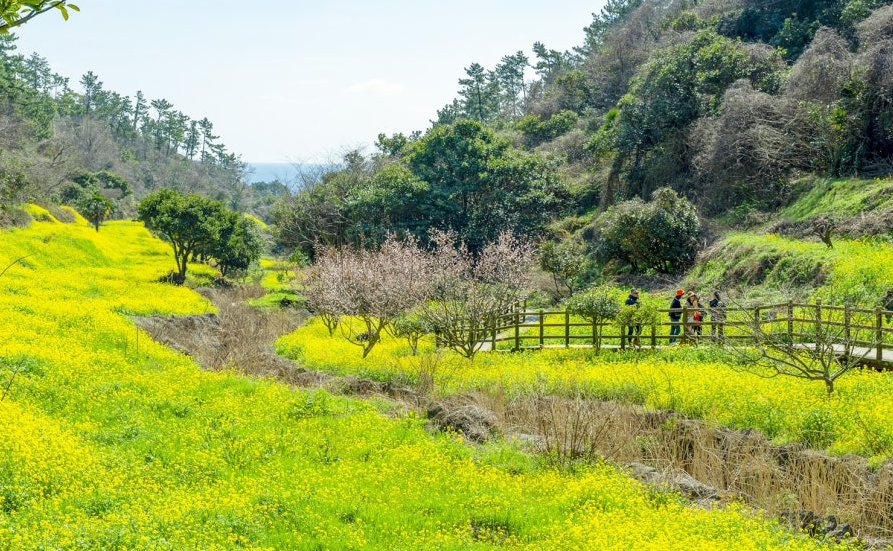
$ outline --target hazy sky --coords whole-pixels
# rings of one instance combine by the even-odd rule
[[[374,1],[340,0],[274,0],[250,2],[227,0],[74,0],[81,9],[65,23],[57,12],[42,15],[18,29],[18,50],[27,56],[33,51],[46,58],[54,71],[71,79],[71,87],[80,92],[79,79],[87,70],[96,73],[107,89],[132,97],[140,89],[150,99],[164,98],[191,118],[209,117],[224,145],[248,162],[308,162],[332,159],[345,148],[371,145],[377,134],[426,130],[439,109],[456,97],[458,79],[464,77],[464,68],[476,61],[491,70],[503,56],[523,49],[532,60],[532,43],[542,41],[549,49],[566,50],[583,43],[583,30],[605,1],[562,0],[555,2],[520,0],[396,0]]]

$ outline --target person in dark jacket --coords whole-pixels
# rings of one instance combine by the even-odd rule
[[[713,298],[708,302],[711,325],[711,337],[718,337],[721,341],[724,337],[724,324],[726,320],[726,304],[721,298],[719,291],[714,291]]]
[[[630,344],[634,346],[639,346],[639,338],[642,328],[641,324],[633,325],[631,324],[628,328],[628,332],[627,334]],[[625,302],[625,305],[629,306],[633,306],[638,309],[640,306],[639,301],[639,295],[636,288],[632,288],[628,297]]]
[[[686,293],[683,289],[678,289],[675,294],[670,306],[669,318],[671,322],[670,337],[669,343],[673,345],[676,341],[675,337],[679,335],[681,331],[681,324],[680,324],[682,312],[681,311],[682,306],[680,298]]]

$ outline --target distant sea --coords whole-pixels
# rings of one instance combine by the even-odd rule
[[[282,183],[291,186],[297,181],[298,170],[293,163],[247,163],[249,169],[249,173],[247,179],[248,183],[267,182],[271,182],[277,180]]]

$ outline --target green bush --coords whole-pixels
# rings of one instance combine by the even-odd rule
[[[596,255],[601,262],[620,261],[628,264],[634,272],[679,273],[691,267],[697,254],[701,229],[700,221],[693,205],[670,188],[665,187],[654,191],[652,202],[646,203],[638,198],[617,204],[599,216],[594,223],[594,235]]]

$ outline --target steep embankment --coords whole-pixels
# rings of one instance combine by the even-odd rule
[[[429,436],[414,416],[387,417],[393,404],[340,399],[323,392],[298,391],[274,382],[200,370],[190,359],[151,341],[134,326],[128,315],[205,313],[210,305],[190,290],[156,283],[172,264],[168,248],[135,223],[109,223],[98,234],[84,224],[62,225],[50,221],[2,234],[0,253],[4,265],[20,257],[0,279],[0,372],[4,390],[0,408],[0,548],[7,549],[383,549],[436,548],[619,549],[815,549],[832,547],[789,533],[738,510],[703,510],[684,507],[672,496],[646,490],[608,465],[587,466],[571,473],[544,468],[506,444],[471,450],[455,435]]]
[[[850,180],[804,181],[799,184],[805,188],[798,199],[774,215],[771,220],[750,232],[732,231],[699,255],[696,265],[686,276],[686,286],[705,290],[720,289],[742,296],[752,295],[815,298],[841,303],[876,305],[893,285],[893,180]],[[822,243],[813,230],[821,224],[830,225],[832,248]]]

